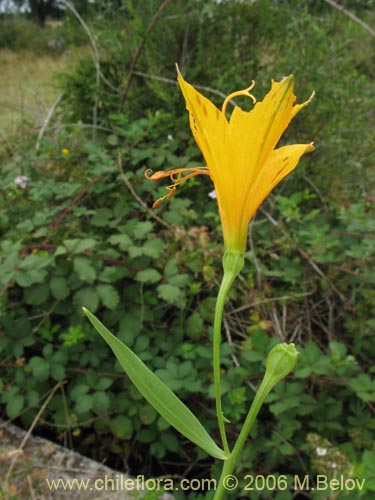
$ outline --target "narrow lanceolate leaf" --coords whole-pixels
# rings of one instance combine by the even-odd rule
[[[125,345],[117,338],[91,313],[83,307],[83,311],[97,331],[101,335],[111,348],[126,373],[143,396],[165,420],[189,440],[203,449],[212,456],[219,459],[225,460],[227,457],[224,451],[219,448],[204,428],[197,418],[177,396],[140,360],[136,354]]]

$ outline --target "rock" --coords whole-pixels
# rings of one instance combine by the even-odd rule
[[[101,499],[116,500],[130,500],[143,497],[145,493],[140,490],[143,486],[153,484],[142,476],[132,477],[124,473],[115,471],[97,462],[42,438],[31,435],[27,436],[26,432],[16,426],[0,421],[0,490],[1,498],[14,498],[46,500],[61,500],[69,498],[91,500]],[[151,500],[173,500],[173,496],[167,493],[162,493],[158,496],[156,491]],[[135,493],[138,487],[139,494]]]

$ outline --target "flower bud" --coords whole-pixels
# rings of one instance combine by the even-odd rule
[[[298,359],[299,354],[293,343],[289,344],[281,343],[273,347],[268,355],[266,363],[266,370],[265,377],[270,385],[274,385],[291,373],[295,367]]]

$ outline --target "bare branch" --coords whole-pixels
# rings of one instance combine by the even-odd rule
[[[140,44],[137,48],[135,52],[129,68],[127,81],[123,93],[121,101],[121,108],[124,105],[128,92],[130,88],[130,84],[133,77],[136,64],[145,44],[147,36],[152,30],[155,24],[160,16],[162,12],[171,1],[172,0],[164,0],[154,15],[151,21],[146,30],[146,32]]]
[[[370,27],[369,25],[359,18],[357,16],[334,0],[323,0],[327,3],[338,10],[342,12],[351,19],[367,31],[371,36],[375,38],[375,30]]]
[[[57,98],[53,104],[49,109],[43,124],[38,135],[37,141],[35,146],[35,150],[38,151],[40,146],[40,142],[43,137],[45,131],[47,126],[50,121],[55,110],[59,104],[64,94],[65,93],[61,93]]]
[[[88,27],[76,9],[71,3],[66,0],[62,0],[68,9],[72,11],[82,26],[88,37],[90,41],[93,56],[93,60],[95,65],[96,71],[96,86],[98,90],[100,83],[100,76],[101,74],[99,53],[94,39]],[[97,113],[99,98],[98,91],[96,94],[95,101],[93,111],[93,123],[96,127],[97,123]],[[95,134],[95,127],[92,132]]]

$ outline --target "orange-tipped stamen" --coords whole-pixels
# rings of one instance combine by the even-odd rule
[[[164,178],[169,177],[174,183],[175,181],[174,176],[178,175],[178,179],[179,183],[191,178],[196,175],[203,174],[209,175],[209,171],[208,171],[207,167],[186,167],[184,168],[180,168],[174,169],[167,171],[159,171],[152,173],[152,169],[147,169],[144,174],[147,180],[151,180],[158,181]],[[192,172],[185,176],[181,177],[181,174],[185,172]]]
[[[227,96],[222,106],[222,113],[225,115],[227,105],[229,101],[236,97],[241,96],[245,96],[250,97],[253,101],[254,105],[256,103],[256,99],[250,92],[255,85],[255,81],[253,80],[251,84],[248,88],[242,90],[236,91]]]
[[[200,174],[209,175],[209,171],[207,167],[192,167],[190,168],[183,168],[173,169],[169,171],[158,171],[153,174],[151,169],[146,170],[144,176],[145,174],[146,179],[151,180],[158,181],[164,178],[169,177],[172,182],[173,183],[165,188],[170,192],[168,194],[160,198],[154,202],[153,207],[154,208],[158,207],[165,199],[171,199],[175,192],[178,185],[186,181],[195,176]],[[181,175],[185,172],[191,172],[185,175]]]

